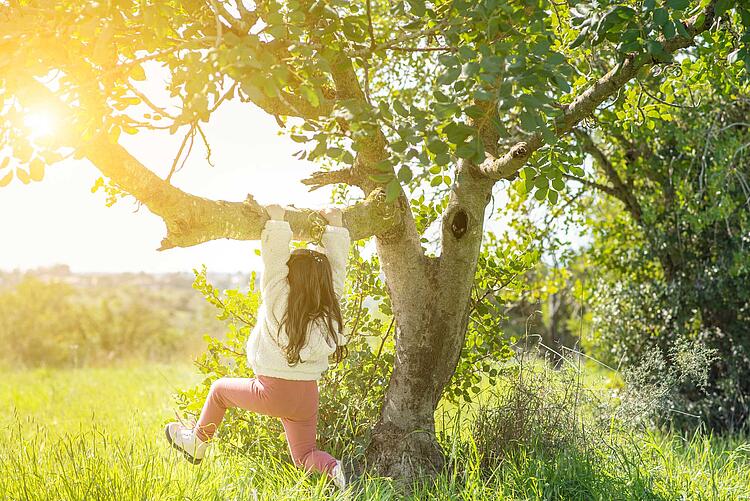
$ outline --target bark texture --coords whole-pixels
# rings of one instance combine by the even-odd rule
[[[451,199],[442,219],[442,252],[440,257],[425,257],[417,233],[406,231],[394,239],[377,237],[377,247],[397,321],[395,362],[379,421],[373,431],[371,442],[366,452],[367,466],[382,475],[403,479],[410,479],[437,473],[445,464],[444,454],[436,439],[434,413],[444,390],[454,373],[464,342],[470,310],[469,299],[482,239],[485,207],[490,199],[493,182],[478,174],[472,166],[465,162],[460,168]]]

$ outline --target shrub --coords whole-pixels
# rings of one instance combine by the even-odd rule
[[[471,427],[471,436],[482,465],[488,472],[521,451],[532,451],[544,457],[554,456],[562,450],[575,451],[580,455],[585,456],[599,447],[605,436],[606,424],[614,406],[584,384],[582,367],[569,357],[560,369],[553,369],[540,358],[525,359],[528,355],[520,354],[500,371],[499,384],[490,388],[490,393],[479,407]]]
[[[700,106],[688,106],[675,111],[674,121],[657,142],[643,146],[649,153],[625,154],[622,165],[618,156],[611,156],[629,177],[645,174],[630,190],[639,207],[637,218],[604,201],[598,215],[592,219],[593,244],[589,254],[603,275],[594,297],[601,346],[611,362],[643,372],[652,366],[652,379],[658,381],[672,373],[670,402],[661,418],[686,431],[702,425],[720,433],[750,429],[750,249],[750,213],[748,209],[750,165],[750,128],[746,120],[750,106],[744,87],[725,82],[706,94]],[[625,133],[625,142],[643,143],[638,128]],[[707,371],[685,370],[689,358],[693,367],[705,367]]]
[[[110,363],[114,360],[133,359],[168,360],[192,348],[189,332],[177,325],[168,303],[162,306],[152,292],[145,292],[138,288],[124,288],[114,287],[89,291],[62,282],[42,281],[28,274],[14,287],[0,292],[0,340],[7,348],[0,357],[6,365],[28,367],[72,367]]]

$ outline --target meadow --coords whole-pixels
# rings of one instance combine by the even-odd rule
[[[388,478],[365,478],[357,491],[340,492],[318,475],[307,475],[292,467],[288,458],[262,453],[249,456],[225,448],[217,449],[198,467],[189,464],[166,444],[162,433],[164,423],[175,418],[172,394],[178,389],[198,382],[200,377],[190,365],[145,364],[110,368],[8,370],[0,379],[0,414],[3,424],[0,434],[0,497],[13,500],[67,500],[90,499],[134,500],[190,499],[194,500],[405,499],[434,500],[556,499],[750,500],[750,442],[747,437],[719,438],[700,434],[686,439],[664,432],[624,433],[591,450],[564,446],[555,451],[536,449],[533,445],[513,449],[494,468],[487,468],[466,431],[473,421],[471,409],[451,409],[438,420],[450,459],[450,467],[431,484],[418,487],[408,496]]]

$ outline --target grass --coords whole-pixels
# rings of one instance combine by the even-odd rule
[[[250,457],[228,451],[215,451],[197,468],[189,464],[165,443],[162,425],[173,417],[171,395],[176,388],[196,383],[199,377],[187,366],[148,365],[122,368],[55,371],[40,370],[3,373],[0,383],[0,418],[0,498],[17,500],[76,499],[153,500],[180,499],[203,500],[247,499],[251,500],[348,499],[396,500],[405,498],[389,479],[367,478],[359,495],[336,492],[320,475],[309,476],[291,466],[287,458],[264,453]],[[591,450],[564,447],[557,450],[537,449],[532,446],[514,449],[493,468],[482,467],[481,457],[467,434],[451,433],[451,437],[463,436],[444,445],[450,452],[451,467],[432,484],[419,487],[410,497],[418,500],[575,499],[733,500],[750,498],[750,443],[746,437],[719,438],[700,434],[686,440],[669,433],[620,434],[615,445]],[[455,432],[467,427],[459,412],[451,422]]]

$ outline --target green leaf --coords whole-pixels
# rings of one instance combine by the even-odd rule
[[[464,142],[468,137],[474,133],[474,128],[468,126],[462,123],[452,122],[444,127],[443,131],[446,135],[449,141],[454,144],[460,144]]]
[[[569,47],[571,49],[577,48],[579,46],[586,40],[588,34],[589,28],[588,24],[580,31],[578,35],[574,40]]]
[[[408,166],[404,165],[399,169],[397,176],[398,180],[404,183],[408,183],[412,178],[412,172],[411,170]]]
[[[442,141],[438,138],[433,138],[428,142],[427,147],[428,150],[436,155],[448,152],[449,148],[447,144]]]
[[[400,191],[400,184],[397,179],[393,178],[386,186],[386,202],[392,202],[398,198]]]
[[[30,163],[29,169],[30,177],[33,181],[40,181],[44,178],[45,167],[44,162],[38,158],[34,158]]]
[[[403,140],[398,140],[400,141],[395,141],[390,145],[392,150],[398,153],[403,153],[401,152],[405,151],[408,146],[407,142]]]
[[[666,3],[670,8],[677,10],[683,10],[689,6],[689,0],[667,0]]]
[[[675,25],[671,21],[667,21],[662,27],[662,31],[664,35],[667,39],[673,39],[676,33],[675,30]]]
[[[547,194],[547,198],[552,205],[556,204],[558,200],[558,192],[553,190],[549,190]]]
[[[464,109],[464,113],[468,116],[474,119],[479,119],[483,117],[484,115],[482,108],[476,105],[472,105],[470,106],[469,106]]]
[[[411,9],[411,13],[418,17],[423,17],[426,12],[425,0],[407,0],[407,4],[408,3]]]
[[[660,7],[653,11],[653,19],[655,24],[661,27],[669,20],[669,15],[666,9]]]
[[[582,167],[574,165],[569,166],[570,173],[578,177],[582,177],[585,173]]]
[[[522,172],[522,176],[524,180],[524,184],[526,189],[526,192],[530,192],[534,185],[535,177],[535,172],[533,168],[529,167],[524,167]]]
[[[399,100],[395,100],[393,103],[393,107],[394,109],[400,116],[405,117],[409,117],[409,112]]]
[[[472,158],[475,152],[475,148],[474,147],[473,142],[468,142],[460,145],[456,148],[456,155],[460,158],[464,159],[468,159]]]
[[[318,95],[312,87],[308,85],[301,85],[300,89],[307,100],[313,107],[318,107],[320,103]]]
[[[393,172],[392,171],[392,164],[390,160],[389,159],[385,159],[375,164],[374,168],[380,172],[389,173]]]
[[[732,0],[718,0],[714,7],[714,13],[717,18],[722,15],[733,5],[734,1]]]
[[[547,63],[553,66],[558,66],[564,63],[566,59],[564,55],[558,52],[550,51],[547,57]]]
[[[8,185],[11,181],[13,177],[13,172],[11,169],[6,175],[1,178],[0,179],[0,187],[4,187]]]
[[[674,23],[678,33],[683,37],[688,38],[692,37],[691,36],[685,27],[685,25],[680,21],[678,21]]]
[[[533,183],[537,188],[546,190],[548,187],[549,180],[544,176],[540,175],[535,178]]]
[[[650,40],[646,42],[646,46],[648,53],[652,55],[655,59],[659,61],[668,62],[672,60],[672,55],[666,52],[663,47],[662,44],[654,40]]]
[[[474,154],[474,149],[470,142],[459,145],[456,149],[456,156],[459,158],[471,158]]]
[[[443,153],[436,155],[435,159],[435,163],[440,166],[443,166],[448,165],[451,159],[450,155],[446,152],[447,153]]]
[[[147,77],[143,68],[140,64],[136,64],[131,67],[129,74],[130,78],[137,81],[145,81]]]
[[[733,64],[738,60],[740,53],[744,49],[737,49],[728,54],[727,59],[727,60],[729,64]]]
[[[25,184],[29,184],[30,180],[30,177],[28,172],[27,172],[23,169],[19,167],[19,168],[16,169],[16,175],[21,182]]]
[[[437,101],[445,103],[446,102],[451,102],[451,98],[439,90],[434,90],[433,95]]]
[[[526,110],[520,114],[520,123],[522,128],[527,131],[534,131],[537,127],[540,120],[537,112],[529,110]]]
[[[456,81],[461,74],[461,69],[462,68],[458,67],[447,68],[446,72],[441,75],[437,78],[437,83],[440,85],[449,85]]]
[[[479,72],[480,67],[479,63],[473,61],[466,63],[462,66],[461,75],[466,78],[470,78]]]
[[[552,78],[557,86],[557,88],[566,93],[570,92],[572,90],[568,82],[565,77],[556,72]]]

